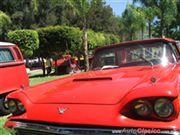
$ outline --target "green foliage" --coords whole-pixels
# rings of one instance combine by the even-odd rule
[[[145,16],[143,12],[138,8],[137,8],[132,5],[128,5],[123,13],[122,18],[123,29],[125,34],[126,34],[126,40],[131,40],[135,39],[135,33],[140,30],[143,30],[146,25]]]
[[[109,45],[111,44],[120,42],[120,37],[116,35],[111,34],[107,34],[98,32],[97,33],[91,30],[88,30],[88,41],[89,49],[92,50],[98,47],[105,46],[105,45]]]
[[[34,51],[39,47],[39,37],[37,32],[33,30],[14,30],[16,31],[12,31],[8,33],[8,37],[9,41],[10,41],[18,45],[19,45],[20,48],[24,56],[24,57],[28,57],[32,56]]]
[[[80,27],[82,30],[84,25],[88,29],[92,29],[93,31],[100,32],[108,32],[116,34],[119,32],[119,29],[117,17],[114,15],[113,14],[112,8],[103,1],[105,0],[80,0],[76,1],[74,0],[73,2],[76,14],[74,19],[75,23],[76,24],[72,23],[72,25],[74,25]]]
[[[0,117],[0,131],[1,135],[13,135],[15,134],[11,134],[8,129],[7,131],[4,127],[4,125],[7,120],[7,116],[5,117]]]
[[[42,27],[61,25],[64,25],[78,27],[82,29],[85,25],[87,29],[91,29],[96,32],[103,32],[116,34],[121,35],[123,40],[140,39],[139,33],[141,32],[143,38],[143,32],[146,31],[146,25],[148,26],[149,38],[151,38],[151,35],[158,36],[164,35],[170,37],[178,39],[179,29],[179,14],[180,4],[179,0],[133,0],[134,3],[140,3],[130,8],[127,6],[126,10],[122,16],[124,17],[118,17],[114,15],[111,7],[106,4],[105,0],[1,0],[0,8],[5,14],[9,16],[5,24],[4,21],[0,21],[0,27],[1,32],[0,39],[4,40],[8,31],[10,30],[23,29],[36,29]],[[126,13],[131,11],[129,10],[133,9],[132,13]],[[138,16],[139,19],[134,19]]]
[[[4,40],[7,32],[10,26],[11,22],[10,17],[4,13],[5,12],[0,11],[0,39],[3,40]]]
[[[132,0],[135,2],[140,2],[143,7],[145,8],[144,12],[146,13],[146,17],[148,18],[149,23],[155,21],[154,26],[155,27],[154,32],[154,36],[161,36],[159,37],[167,36],[171,36],[167,34],[169,34],[171,30],[170,26],[175,22],[175,23],[179,21],[176,20],[177,12],[178,0],[147,0],[149,1],[141,0]]]
[[[81,49],[82,42],[81,37],[82,33],[81,32],[78,28],[63,26],[49,26],[51,27],[47,27],[39,29],[38,30],[40,42],[40,46],[38,50],[39,53],[41,57],[45,57],[50,56],[54,58],[55,59],[59,57],[60,57],[60,55],[66,52],[66,51],[70,53],[73,51],[73,52],[77,51]]]
[[[173,21],[169,27],[168,36],[169,37],[174,38],[172,39],[180,40],[180,35],[179,37],[180,33],[180,28],[179,30],[180,22],[180,13],[179,15],[180,11],[180,0],[177,0],[177,11],[178,15],[177,13],[175,18],[177,19]]]
[[[67,53],[78,56],[77,55],[81,54],[82,56],[83,52],[82,32],[79,28],[64,26],[49,26],[51,27],[47,27],[38,29],[40,44],[40,46],[38,50],[38,55],[42,57],[47,57],[47,56],[57,59],[63,54]],[[120,40],[119,36],[116,36],[112,34],[106,34],[98,32],[97,33],[91,30],[88,30],[88,45],[90,50],[105,45],[119,42]]]
[[[159,28],[159,30],[157,30],[158,34],[156,35],[163,37],[161,36],[166,36],[168,32],[168,28],[173,21],[174,19],[175,21],[175,17],[177,13],[177,11],[176,0],[161,0],[160,2],[156,2],[155,5],[157,9],[158,13],[157,11],[157,15],[158,19],[160,19],[157,23],[157,28]]]

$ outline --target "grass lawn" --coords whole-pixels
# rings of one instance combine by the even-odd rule
[[[63,75],[60,76],[58,75],[42,76],[42,75],[41,71],[37,70],[39,71],[34,71],[33,73],[29,75],[30,83],[31,86],[37,84],[45,82],[59,78],[61,78],[65,76],[68,76],[66,75],[61,76]],[[1,117],[0,120],[0,135],[11,135],[7,130],[3,128],[4,124],[7,119],[6,115],[5,117]]]

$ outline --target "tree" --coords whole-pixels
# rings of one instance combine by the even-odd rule
[[[74,26],[76,26],[80,27],[83,31],[83,42],[84,54],[86,66],[86,70],[89,70],[89,66],[88,51],[88,40],[87,29],[91,29],[97,32],[98,31],[108,32],[116,34],[119,32],[119,25],[118,20],[113,14],[112,9],[109,5],[108,7],[103,0],[82,0],[76,1],[74,0],[74,6],[76,10],[76,15],[74,21]]]
[[[148,35],[150,39],[152,36],[152,24],[156,15],[157,11],[156,12],[157,9],[153,6],[154,2],[154,0],[147,0],[149,1],[141,0],[133,0],[133,3],[139,3],[137,2],[142,3],[140,4],[144,7],[142,9],[145,15],[146,21],[147,19],[148,27]]]
[[[83,18],[82,16],[81,9],[79,3],[83,3],[81,1],[73,0],[20,0],[22,1],[16,0],[1,0],[0,5],[0,9],[11,17],[12,22],[13,26],[12,29],[36,29],[36,28],[48,26],[53,25],[65,25],[78,27],[82,28],[83,23],[81,19]],[[104,0],[84,0],[88,5],[88,13],[86,17],[87,19],[87,28],[95,31],[108,32],[116,34],[119,32],[117,17],[113,15],[113,13],[112,9],[108,4],[107,6]]]
[[[139,27],[141,30],[141,38],[143,41],[144,37],[144,31],[146,27],[146,18],[144,10],[141,8],[137,8],[135,9],[137,21],[138,25],[139,23]]]
[[[156,10],[152,7],[148,7],[146,8],[147,7],[143,8],[144,12],[145,12],[145,16],[148,22],[148,34],[149,38],[152,38],[152,24],[154,20],[156,12]]]
[[[38,5],[34,4],[38,1],[36,0],[28,0],[30,1],[24,0],[20,0],[22,1],[16,0],[10,0],[12,1],[7,0],[3,0],[0,5],[0,9],[1,8],[3,12],[7,13],[11,18],[13,23],[13,27],[14,29],[21,28],[31,28],[31,26],[34,22],[34,14],[38,12],[35,11],[36,8],[34,7]]]
[[[162,37],[166,36],[167,32],[166,33],[167,29],[175,18],[177,8],[176,5],[176,0],[162,0],[160,1],[156,1],[155,4],[156,7],[158,12],[157,17],[158,15],[159,22],[158,20],[159,30],[159,35]]]
[[[124,32],[126,32],[127,33],[126,38],[126,40],[133,40],[135,37],[135,32],[136,32],[140,30],[142,31],[142,36],[143,34],[143,33],[145,25],[145,21],[143,12],[139,9],[134,7],[133,5],[128,5],[122,15],[122,21]]]
[[[78,0],[80,1],[75,1],[75,3],[74,4],[77,9],[77,12],[76,12],[78,16],[78,17],[81,21],[80,24],[83,31],[83,38],[82,36],[83,42],[84,53],[85,63],[86,71],[90,70],[89,69],[89,65],[88,50],[88,40],[87,33],[88,23],[87,19],[88,21],[88,16],[90,13],[90,8],[92,0],[91,2],[87,0]]]
[[[174,18],[176,18],[171,24],[169,27],[168,34],[167,32],[168,37],[170,37],[177,40],[180,40],[180,36],[179,38],[180,32],[180,14],[176,14],[176,17]],[[180,13],[180,0],[177,0],[177,13]]]
[[[56,18],[56,24],[61,25],[61,24],[65,25],[69,25],[75,20],[73,20],[75,16],[75,8],[73,4],[73,1],[71,0],[51,0],[51,12],[53,12]]]
[[[154,19],[153,16],[155,15],[157,17],[156,22],[156,30],[157,34],[155,35],[163,37],[167,35],[168,28],[171,24],[174,19],[175,21],[175,17],[177,13],[177,11],[176,0],[147,0],[149,1],[141,0],[134,0],[134,2],[140,2],[144,7],[149,8],[147,11],[147,15],[149,18],[149,20]],[[150,12],[151,11],[153,12]]]
[[[11,22],[11,20],[9,16],[4,13],[5,12],[0,11],[0,40],[5,40],[6,34],[8,32]]]

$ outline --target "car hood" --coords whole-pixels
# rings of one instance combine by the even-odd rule
[[[144,86],[153,85],[154,82],[150,81],[153,76],[156,80],[160,81],[160,78],[166,78],[166,76],[169,76],[172,71],[172,66],[167,67],[169,68],[157,67],[153,68],[149,66],[145,67],[131,67],[115,69],[111,69],[98,71],[91,71],[84,73],[80,73],[80,74],[67,77],[35,86],[34,86],[29,89],[23,91],[29,98],[33,103],[57,103],[88,104],[115,104],[119,102],[125,95],[143,85]]]

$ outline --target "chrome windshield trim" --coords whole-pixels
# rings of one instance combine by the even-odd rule
[[[151,135],[149,134],[171,135],[175,135],[180,134],[180,130],[173,130],[157,129],[153,128],[149,129],[143,128],[133,128],[129,127],[125,128],[126,127],[119,127],[109,128],[107,127],[103,128],[93,127],[95,128],[89,127],[70,127],[61,125],[59,126],[54,126],[46,124],[40,124],[34,123],[22,122],[10,121],[14,123],[12,128],[14,128],[18,133],[18,130],[35,131],[39,132],[63,135],[112,135],[116,134],[121,135],[137,135],[146,134]]]

